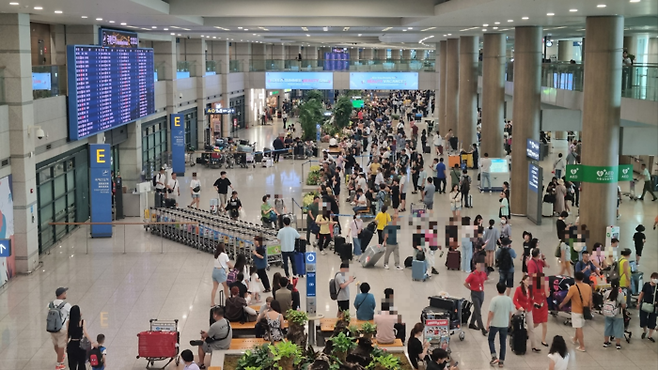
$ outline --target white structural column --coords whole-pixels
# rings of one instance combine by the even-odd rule
[[[459,40],[460,44],[459,49],[459,94],[458,137],[462,147],[467,150],[475,143],[477,143],[477,133],[476,129],[477,123],[477,78],[478,56],[479,52],[478,47],[478,37],[474,36],[462,36]]]
[[[454,136],[458,136],[458,120],[459,98],[459,39],[456,38],[447,40],[446,69],[446,110],[444,126],[445,129],[442,129],[444,135],[450,130],[452,130]]]
[[[265,71],[267,51],[267,45],[263,44],[251,44],[251,68],[244,70],[252,72],[256,71]]]
[[[569,40],[559,40],[558,43],[558,60],[561,61],[569,61],[574,58],[574,52],[573,41]]]
[[[482,90],[482,110],[481,155],[488,153],[491,158],[503,158],[503,134],[505,83],[506,38],[504,34],[494,33],[489,33],[484,35]]]
[[[196,79],[197,101],[197,143],[192,143],[198,148],[203,148],[204,142],[204,135],[206,122],[205,117],[205,89],[206,59],[206,49],[207,45],[205,39],[193,39],[188,40],[186,49],[187,51],[186,60],[192,64],[191,77]]]
[[[446,117],[446,97],[447,77],[446,79],[447,70],[446,66],[447,60],[447,41],[439,41],[439,54],[438,58],[439,62],[437,68],[439,72],[439,84],[438,105],[438,129],[440,133],[444,135],[447,131],[447,124],[445,123]]]
[[[17,273],[29,273],[37,267],[39,260],[37,230],[37,201],[35,161],[34,150],[34,112],[32,92],[32,74],[30,28],[30,17],[28,13],[13,14],[5,13],[0,15],[0,35],[7,35],[0,39],[0,65],[4,66],[5,99],[8,107],[9,127],[9,140],[13,189],[14,237],[13,251]]]

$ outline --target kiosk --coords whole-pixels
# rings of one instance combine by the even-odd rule
[[[503,190],[503,182],[510,182],[510,175],[509,164],[506,158],[492,158],[491,161],[490,175],[491,181],[491,186],[492,190],[501,191]]]

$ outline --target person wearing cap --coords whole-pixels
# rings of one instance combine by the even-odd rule
[[[50,333],[52,342],[57,356],[57,361],[56,370],[61,370],[65,369],[64,360],[68,336],[67,329],[67,324],[72,306],[66,301],[68,288],[66,287],[58,287],[55,293],[56,299],[50,302],[47,307],[48,311],[53,307],[61,307],[60,309],[63,319],[62,329],[58,332],[54,333]]]
[[[160,193],[164,192],[166,185],[165,186],[166,180],[165,167],[161,167],[158,174],[155,175],[155,181],[156,185],[155,186],[155,192]]]
[[[621,257],[618,262],[619,286],[625,293],[627,302],[627,306],[630,307],[630,300],[631,293],[630,289],[631,285],[631,272],[630,263],[629,259],[632,252],[630,248],[625,248],[621,253]]]
[[[645,227],[641,224],[636,227],[636,232],[633,236],[634,243],[635,247],[636,261],[636,265],[639,269],[640,264],[640,260],[642,255],[643,248],[646,241],[646,237],[644,233]]]
[[[511,290],[514,286],[514,266],[513,261],[517,256],[515,251],[511,247],[512,241],[507,237],[501,237],[501,246],[496,253],[495,257],[499,270],[500,277],[498,282],[506,284],[506,295],[510,297]]]

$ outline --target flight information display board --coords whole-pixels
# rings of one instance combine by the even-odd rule
[[[76,140],[108,130],[155,113],[154,90],[154,57],[152,49],[134,48],[108,48],[92,46],[69,45],[67,51],[69,102],[69,139]]]

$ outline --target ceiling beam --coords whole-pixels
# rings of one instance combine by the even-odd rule
[[[377,18],[359,17],[306,17],[302,18],[292,17],[206,17],[203,25],[210,26],[233,27],[239,26],[246,27],[278,27],[276,26],[287,27],[295,26],[318,27],[328,26],[343,27],[347,26],[354,27],[376,27],[380,26],[385,27],[398,27],[402,26],[402,18],[382,17]]]

